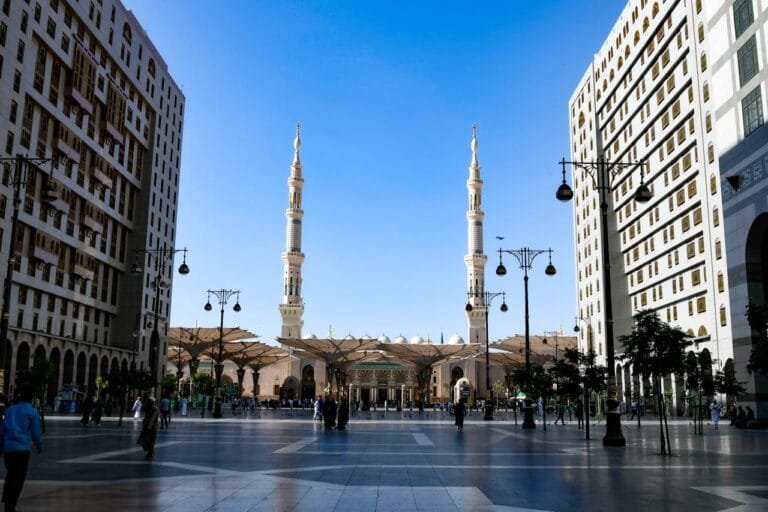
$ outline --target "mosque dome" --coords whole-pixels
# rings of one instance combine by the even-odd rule
[[[397,337],[396,337],[393,342],[395,344],[403,344],[407,343],[407,342],[406,338],[401,335]]]
[[[425,344],[425,340],[420,336],[415,336],[410,340],[410,344],[418,345]]]
[[[371,337],[367,334],[365,334],[362,338],[362,340],[367,341],[374,339]]]
[[[317,336],[311,332],[307,332],[302,338],[302,339],[307,340],[316,340],[317,338]]]
[[[378,338],[378,342],[381,343],[390,343],[390,340],[386,335],[382,335],[382,336]]]
[[[356,338],[350,334],[349,334],[342,339],[346,340],[355,340]]]
[[[450,345],[461,345],[465,344],[465,342],[463,338],[459,335],[457,334],[453,334],[448,341],[449,346]]]

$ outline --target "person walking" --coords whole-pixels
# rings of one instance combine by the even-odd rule
[[[169,425],[170,421],[170,414],[171,404],[170,400],[166,394],[160,401],[160,423],[161,429],[167,429]]]
[[[584,405],[580,397],[577,401],[575,411],[575,415],[577,419],[578,425],[578,429],[584,429]]]
[[[347,400],[341,399],[338,406],[338,423],[337,430],[341,431],[345,430],[347,424],[349,419],[349,405]]]
[[[181,414],[182,418],[187,416],[188,406],[188,401],[186,397],[181,398]]]
[[[28,465],[30,457],[30,443],[34,444],[39,455],[42,451],[42,443],[40,419],[37,410],[32,407],[31,402],[34,392],[32,386],[26,385],[21,387],[18,402],[6,409],[4,418],[0,432],[0,449],[3,455],[6,474],[2,496],[6,512],[14,512],[26,478]]]
[[[140,419],[141,415],[142,406],[142,402],[140,397],[137,397],[132,408],[132,410],[134,413],[134,420]]]
[[[318,396],[314,403],[314,413],[313,420],[322,420],[323,418],[322,411],[323,413],[323,401],[321,396]]]
[[[96,426],[99,426],[102,416],[102,403],[98,396],[94,396],[93,405],[91,415],[91,419]]]
[[[557,416],[555,422],[554,420],[554,425],[558,425],[557,424],[559,420],[561,425],[562,425],[566,424],[564,422],[565,406],[563,403],[559,403],[556,407],[557,407]]]
[[[145,412],[140,435],[137,442],[146,451],[145,460],[152,460],[154,456],[154,449],[158,431],[158,426],[159,410],[155,403],[156,400],[154,396],[149,396],[145,399],[144,406]]]
[[[712,423],[715,429],[719,429],[719,421],[722,410],[720,404],[714,399],[710,405],[710,414]]]
[[[81,411],[82,415],[80,420],[84,428],[87,426],[90,420],[91,415],[93,408],[93,403],[94,399],[90,395],[86,395],[83,400],[81,406]]]
[[[330,430],[334,428],[336,421],[337,406],[333,398],[327,395],[323,403],[323,414],[325,430]]]
[[[461,398],[460,400],[454,407],[455,424],[457,428],[457,431],[463,431],[464,419],[466,415],[466,410],[465,399]]]

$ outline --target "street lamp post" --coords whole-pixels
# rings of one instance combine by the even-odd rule
[[[484,420],[493,420],[494,407],[492,390],[490,380],[489,347],[489,308],[493,300],[501,295],[502,299],[502,304],[499,311],[505,312],[509,310],[505,300],[505,292],[485,292],[468,292],[468,298],[477,297],[482,297],[483,299],[485,321],[486,347],[486,387],[488,395],[488,400],[486,400],[484,411]],[[470,312],[474,309],[469,300],[465,307],[466,312]]]
[[[153,310],[152,332],[150,338],[150,351],[148,364],[152,380],[156,385],[158,381],[157,370],[159,358],[160,337],[159,330],[160,296],[161,289],[170,287],[170,283],[163,280],[166,270],[172,263],[175,253],[183,252],[183,261],[177,272],[182,275],[187,275],[190,270],[186,262],[187,249],[158,248],[156,249],[135,249],[135,261],[131,269],[133,273],[139,274],[143,273],[144,265],[139,263],[140,256],[149,261],[149,265],[155,264],[155,275],[152,285],[155,291],[155,296]]]
[[[561,160],[562,172],[562,182],[556,193],[556,198],[565,203],[573,198],[573,191],[566,181],[566,166],[569,165],[586,171],[592,179],[593,185],[600,195],[601,237],[602,244],[603,296],[605,316],[606,350],[606,364],[608,371],[608,393],[606,417],[606,433],[603,439],[603,446],[625,446],[626,442],[621,430],[619,404],[616,388],[615,357],[612,302],[610,253],[608,239],[608,202],[612,189],[612,181],[625,170],[629,169],[631,173],[635,168],[640,167],[640,184],[634,194],[634,201],[641,203],[647,203],[653,196],[651,189],[644,183],[643,170],[644,162],[629,163],[607,160],[601,155],[597,161],[570,161]]]
[[[6,357],[6,348],[8,344],[8,335],[10,312],[10,303],[13,273],[16,262],[15,255],[16,251],[15,246],[21,202],[21,192],[22,186],[26,186],[30,176],[34,180],[35,174],[31,174],[27,167],[31,165],[36,167],[53,162],[53,158],[38,158],[19,155],[14,157],[0,158],[4,172],[9,171],[12,164],[14,169],[9,183],[14,187],[13,202],[9,242],[9,250],[3,292],[2,316],[0,318],[0,391],[6,394],[7,388],[5,379]],[[43,182],[41,189],[41,199],[50,207],[58,198],[58,187],[52,176],[52,171]]]
[[[224,342],[223,338],[224,320],[224,308],[231,297],[237,296],[233,311],[238,312],[242,310],[239,301],[240,290],[221,289],[219,290],[208,290],[208,299],[204,307],[205,311],[210,311],[213,309],[210,301],[210,296],[214,295],[217,299],[220,306],[220,325],[219,334],[218,353],[215,368],[216,385],[213,418],[222,418],[222,403],[221,382],[223,370],[223,348]]]
[[[176,347],[177,353],[177,370],[176,374],[177,380],[177,400],[181,399],[182,392],[181,387],[181,381],[183,377],[182,358],[182,353],[183,349],[180,345]]]
[[[524,429],[535,429],[535,423],[533,419],[533,412],[532,401],[530,397],[531,389],[530,348],[529,301],[528,300],[528,272],[532,267],[533,262],[537,256],[547,252],[550,261],[545,269],[545,275],[551,276],[556,274],[556,270],[551,261],[551,255],[553,251],[550,249],[531,249],[527,247],[522,247],[524,248],[511,250],[499,249],[499,264],[496,270],[496,274],[500,276],[505,276],[507,272],[502,260],[502,253],[510,254],[515,257],[524,273],[525,348],[525,391],[526,393],[523,426]]]

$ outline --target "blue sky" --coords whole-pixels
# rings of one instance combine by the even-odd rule
[[[624,0],[512,0],[504,2],[342,2],[155,0],[124,0],[148,33],[186,97],[177,236],[177,247],[188,247],[191,274],[174,278],[172,326],[218,326],[219,314],[203,311],[207,289],[241,289],[241,313],[227,309],[225,325],[245,327],[268,341],[279,335],[285,220],[295,124],[301,121],[304,174],[303,287],[305,329],[324,337],[331,325],[335,335],[429,336],[438,343],[441,333],[466,335],[466,271],[463,258],[467,250],[467,183],[472,124],[477,123],[484,190],[486,273],[486,290],[507,292],[508,313],[498,312],[498,299],[489,318],[491,340],[524,331],[523,274],[511,257],[505,259],[508,276],[496,277],[498,235],[504,249],[552,247],[557,276],[545,277],[546,255],[535,260],[529,283],[532,332],[566,329],[571,334],[577,309],[571,204],[561,204],[553,197],[560,180],[559,160],[569,152],[567,100],[623,8]]]

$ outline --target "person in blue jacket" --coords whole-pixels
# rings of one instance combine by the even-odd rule
[[[22,386],[19,390],[19,397],[16,403],[6,409],[4,418],[0,432],[0,448],[4,457],[4,463],[7,471],[1,500],[5,503],[5,512],[14,512],[25,481],[30,457],[30,448],[32,443],[36,447],[38,455],[42,450],[41,427],[37,410],[31,404],[34,394],[32,386]]]

